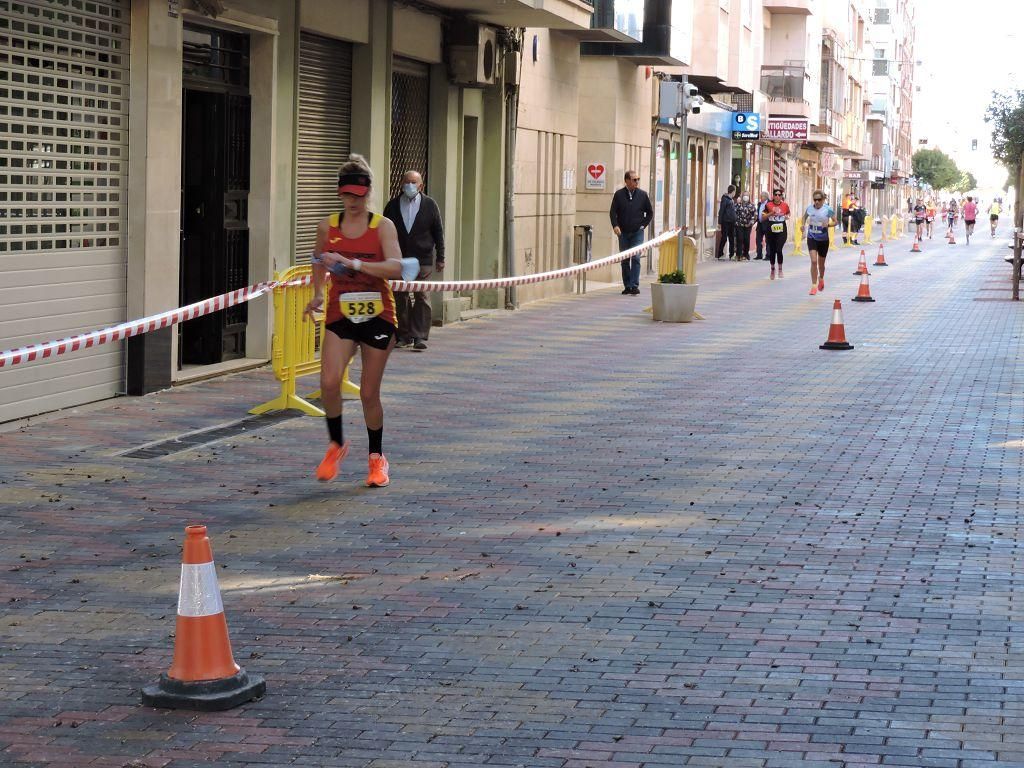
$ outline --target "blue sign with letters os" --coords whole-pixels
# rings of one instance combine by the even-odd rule
[[[755,140],[760,138],[760,114],[751,112],[734,112],[732,118],[732,138],[735,140]]]

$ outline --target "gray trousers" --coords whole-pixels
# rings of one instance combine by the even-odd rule
[[[430,297],[429,292],[394,292],[398,327],[397,336],[399,340],[428,339],[432,321],[432,315]],[[432,273],[432,267],[422,265],[417,280],[427,280]]]

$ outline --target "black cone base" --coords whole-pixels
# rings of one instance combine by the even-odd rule
[[[864,271],[866,272],[857,271],[853,273],[851,273],[855,276],[860,276],[866,274],[870,275],[870,272]]]
[[[826,342],[818,347],[819,349],[828,350],[851,350],[855,348],[847,342]]]
[[[852,298],[852,301],[863,302],[873,302],[876,300],[871,297],[861,297],[857,296]]]
[[[235,676],[219,680],[192,682],[186,682],[168,678],[166,674],[162,674],[158,683],[144,688],[142,692],[142,700],[145,705],[158,708],[181,709],[190,709],[204,711],[217,711],[229,709],[251,700],[257,699],[265,695],[266,685],[264,679],[258,675],[250,675],[241,669]]]
[[[888,263],[877,263],[877,262],[872,266],[879,267],[885,267],[889,266]]]

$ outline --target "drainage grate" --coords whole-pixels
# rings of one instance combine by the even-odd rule
[[[231,423],[183,434],[176,437],[143,445],[118,454],[126,458],[149,459],[162,457],[189,450],[228,438],[257,431],[302,416],[300,412],[288,410],[265,415],[250,416]]]

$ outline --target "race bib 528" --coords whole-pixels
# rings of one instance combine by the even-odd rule
[[[384,309],[382,294],[378,292],[350,292],[339,295],[339,305],[341,314],[354,323],[362,323],[380,315]]]

